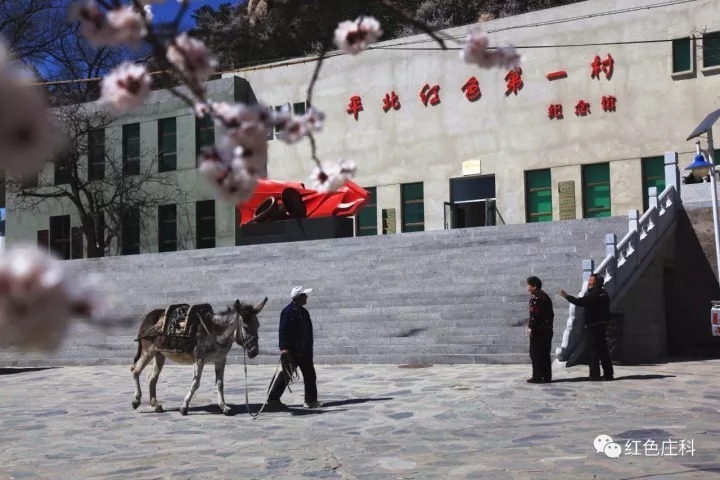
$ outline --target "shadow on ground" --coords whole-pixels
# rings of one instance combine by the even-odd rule
[[[28,368],[0,368],[0,375],[7,375],[24,373],[28,372],[41,371],[51,369],[56,367],[30,367]]]
[[[366,398],[350,399],[324,402],[323,407],[316,409],[310,409],[299,406],[295,406],[289,405],[285,408],[267,407],[263,410],[263,414],[268,413],[288,413],[294,416],[317,415],[328,413],[340,412],[348,410],[347,408],[333,408],[334,407],[339,407],[376,401],[383,401],[392,400],[392,397],[379,397],[377,398]],[[190,406],[188,410],[188,415],[222,415],[221,409],[215,404]],[[227,404],[230,408],[229,416],[241,415],[249,413],[246,404]],[[257,413],[262,407],[263,403],[252,403],[249,405],[251,413]],[[179,407],[165,409],[164,412],[172,412],[179,413],[180,409]],[[140,413],[154,413],[151,409]]]
[[[645,374],[640,374],[636,375],[629,375],[617,377],[612,381],[633,380],[655,380],[667,378],[674,378],[675,375],[646,374]],[[581,377],[569,378],[553,380],[552,384],[557,383],[591,382],[587,376]],[[602,381],[597,383],[611,383],[613,382]],[[596,383],[595,380],[591,383]]]

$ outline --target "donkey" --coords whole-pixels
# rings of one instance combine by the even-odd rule
[[[215,366],[218,405],[226,415],[230,413],[230,409],[224,402],[223,379],[227,355],[235,341],[246,350],[249,358],[254,358],[259,353],[258,338],[259,323],[257,316],[268,300],[267,296],[260,304],[254,306],[237,301],[224,312],[218,315],[205,315],[197,330],[196,345],[192,353],[169,352],[158,348],[153,341],[155,337],[162,335],[156,325],[165,310],[155,309],[143,317],[138,335],[138,350],[131,370],[135,383],[135,393],[132,405],[135,410],[140,404],[141,394],[139,377],[142,371],[153,358],[154,367],[149,377],[150,405],[158,412],[164,411],[156,398],[156,385],[166,358],[179,363],[194,364],[194,374],[190,390],[185,397],[180,412],[183,416],[187,414],[190,401],[198,388],[205,363],[213,362]]]

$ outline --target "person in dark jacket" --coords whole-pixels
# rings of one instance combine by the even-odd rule
[[[532,365],[532,377],[527,380],[528,383],[550,383],[552,379],[551,356],[551,344],[553,333],[553,324],[554,316],[552,300],[542,289],[542,282],[538,277],[532,276],[527,279],[528,291],[530,293],[528,333],[530,338],[530,354]]]
[[[563,289],[559,294],[572,304],[584,308],[585,320],[585,328],[587,336],[587,345],[589,360],[590,380],[594,381],[614,379],[613,367],[606,340],[606,329],[610,319],[610,301],[608,293],[603,288],[604,278],[593,273],[588,280],[588,289],[584,296],[579,298],[568,295]],[[600,364],[601,362],[604,376],[600,375]]]
[[[292,361],[291,371],[298,367],[303,375],[305,400],[304,407],[309,408],[317,408],[323,406],[317,399],[316,374],[313,361],[313,329],[309,312],[304,307],[307,302],[308,294],[313,290],[296,285],[291,292],[291,303],[281,311],[279,326],[279,347],[281,354],[281,358]],[[280,399],[287,385],[287,377],[281,373],[277,376],[268,398],[268,406],[285,407]]]

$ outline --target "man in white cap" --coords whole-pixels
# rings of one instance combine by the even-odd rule
[[[291,303],[281,311],[279,326],[279,345],[281,356],[292,360],[293,367],[299,367],[303,377],[305,392],[305,400],[304,407],[309,408],[317,408],[323,405],[317,400],[316,375],[313,360],[313,333],[312,324],[309,312],[304,307],[307,302],[307,298],[312,289],[296,286],[291,291]],[[286,406],[279,400],[288,384],[285,375],[281,373],[277,377],[269,395],[268,406],[282,407]]]

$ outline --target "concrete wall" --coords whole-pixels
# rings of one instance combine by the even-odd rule
[[[672,74],[671,42],[558,48],[519,49],[525,58],[523,69],[524,88],[516,95],[506,96],[505,70],[482,70],[459,61],[456,51],[372,50],[357,56],[341,55],[325,60],[312,102],[327,114],[326,130],[317,137],[321,160],[355,159],[359,167],[358,184],[378,187],[378,209],[399,207],[392,185],[420,181],[425,182],[425,229],[443,229],[443,202],[449,200],[449,178],[462,176],[462,161],[480,159],[482,174],[496,174],[498,209],[507,223],[525,222],[524,170],[552,168],[554,218],[559,218],[557,187],[558,181],[575,180],[576,216],[582,218],[581,164],[610,162],[613,215],[622,215],[629,209],[642,209],[641,157],[660,156],[666,151],[681,151],[680,165],[691,162],[693,147],[684,140],[708,112],[718,106],[719,77],[702,70],[701,55],[697,55],[697,71],[683,77]],[[595,0],[484,23],[493,45],[514,44],[520,46],[584,44],[667,39],[689,36],[692,32],[720,30],[720,11],[715,0],[701,0],[688,4],[665,5],[659,0]],[[303,100],[316,63],[309,58],[305,63],[294,62],[236,72],[248,80],[260,100],[275,105]],[[271,147],[270,175],[283,179],[305,179],[312,167],[307,144],[289,147],[273,140]],[[591,79],[590,65],[597,54],[604,60],[609,53],[615,61],[613,78]],[[424,84],[440,84],[440,105],[425,107],[418,95]],[[470,103],[459,90],[470,76],[480,80],[482,99]],[[381,46],[434,47],[423,35],[385,42]],[[352,95],[361,95],[364,108],[357,121],[345,111]],[[382,97],[393,90],[400,96],[401,109],[383,112]],[[617,112],[604,112],[600,103],[604,94],[617,97]],[[563,104],[564,120],[550,120],[547,113],[549,104]],[[591,114],[582,118],[574,114],[579,99],[591,103]],[[548,82],[546,74],[559,70],[567,70],[568,78]],[[466,27],[447,30],[448,35],[463,37]],[[702,39],[695,44],[701,54]]]

